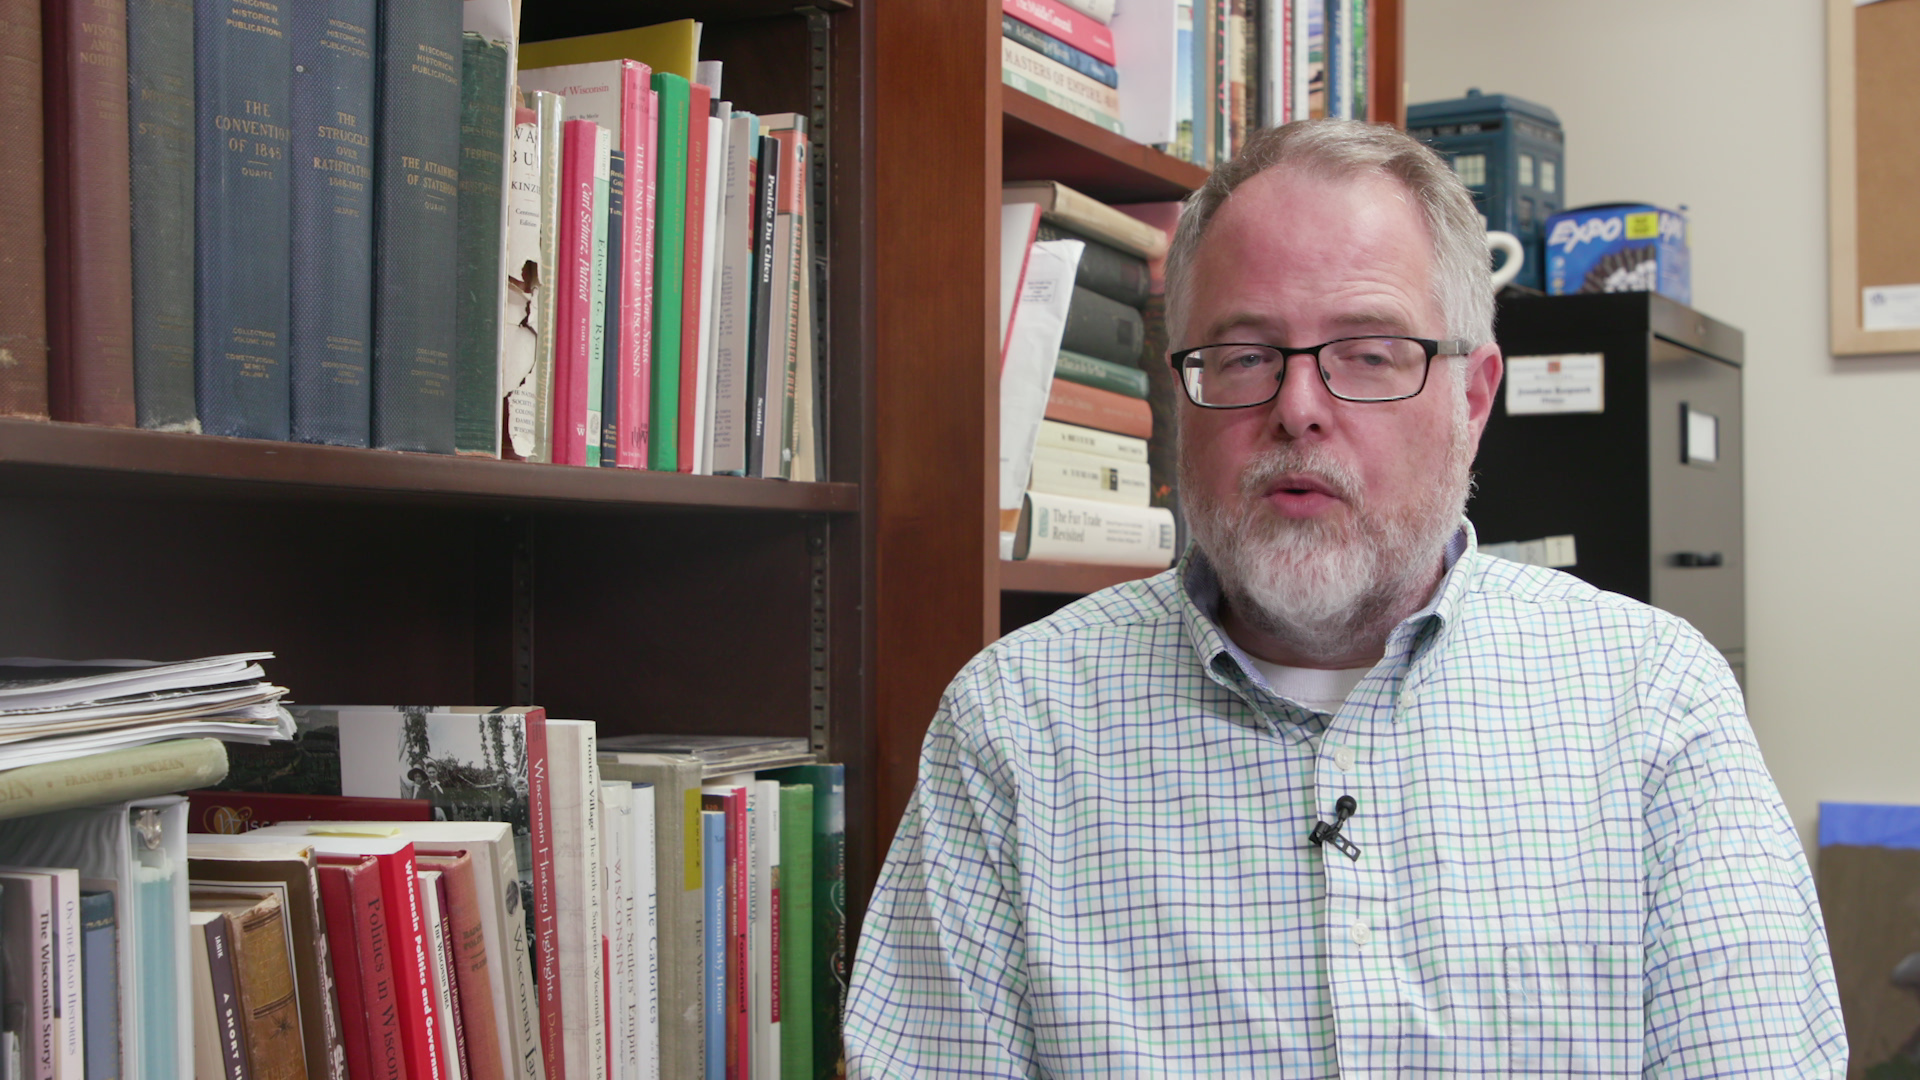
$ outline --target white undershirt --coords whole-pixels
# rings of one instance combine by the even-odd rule
[[[1357,684],[1372,670],[1371,666],[1343,669],[1321,669],[1287,666],[1247,657],[1276,694],[1317,712],[1335,714]]]

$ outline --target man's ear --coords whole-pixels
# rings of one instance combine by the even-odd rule
[[[1489,343],[1470,352],[1465,365],[1466,392],[1469,422],[1473,444],[1476,449],[1491,412],[1504,372],[1503,356],[1498,345]]]

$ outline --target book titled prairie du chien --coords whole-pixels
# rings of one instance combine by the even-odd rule
[[[195,11],[196,137],[195,285],[196,397],[203,430],[210,434],[286,440],[290,433],[288,358],[290,274],[291,11],[284,0],[198,0]]]

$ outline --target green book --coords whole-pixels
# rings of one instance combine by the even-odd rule
[[[1137,399],[1148,399],[1148,374],[1143,370],[1095,358],[1073,351],[1062,349],[1057,356],[1056,377],[1078,384],[1111,391]]]
[[[500,316],[503,308],[501,264],[505,153],[508,133],[505,114],[508,44],[467,31],[462,38],[459,192],[457,203],[456,334],[454,425],[456,453],[498,457],[500,431]]]
[[[814,1067],[813,948],[813,888],[814,796],[811,784],[783,784],[780,789],[780,935],[779,950],[780,1054],[781,1076],[805,1078]]]
[[[611,131],[600,125],[596,133],[593,220],[593,259],[589,351],[587,378],[587,402],[585,466],[600,466],[604,371],[607,340],[606,329],[611,151]]]
[[[659,471],[678,471],[681,329],[683,302],[690,97],[688,80],[669,72],[655,72],[650,82],[658,97],[659,124],[657,146],[653,345],[648,443],[648,468]]]
[[[796,766],[762,771],[756,775],[788,785],[809,785],[813,788],[812,839],[813,930],[812,991],[802,997],[811,1007],[813,1034],[813,1068],[790,1072],[783,1069],[782,1078],[832,1080],[841,1073],[841,1026],[851,974],[852,950],[847,936],[845,878],[845,765],[838,764]]]

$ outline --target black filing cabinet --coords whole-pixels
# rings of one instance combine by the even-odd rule
[[[1745,636],[1742,377],[1743,333],[1655,293],[1502,297],[1495,331],[1510,370],[1490,416],[1476,461],[1477,489],[1468,510],[1483,545],[1572,537],[1572,563],[1562,567],[1597,586],[1659,606],[1690,621],[1724,654],[1744,684]],[[1522,552],[1566,551],[1559,545],[1525,545]]]

